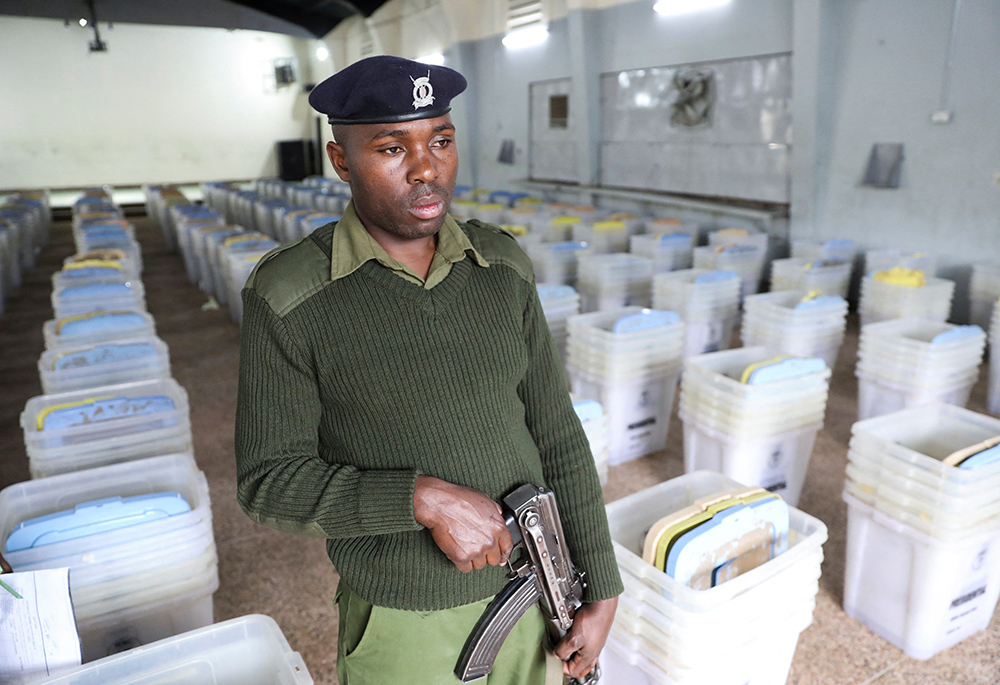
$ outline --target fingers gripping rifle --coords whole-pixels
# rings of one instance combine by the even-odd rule
[[[503,498],[504,515],[515,546],[522,547],[524,552],[518,561],[511,565],[510,582],[491,602],[480,618],[463,648],[455,671],[461,682],[469,682],[490,673],[501,646],[519,619],[535,604],[539,605],[545,618],[551,644],[555,646],[572,626],[574,614],[581,604],[584,587],[583,573],[574,568],[568,553],[554,495],[550,490],[526,483]],[[570,680],[572,685],[586,685],[598,682],[599,672],[596,668],[584,678]]]

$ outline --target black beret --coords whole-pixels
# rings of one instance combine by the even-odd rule
[[[442,116],[450,111],[450,101],[466,89],[467,81],[460,73],[447,67],[431,65],[397,57],[383,55],[363,59],[339,71],[315,87],[309,95],[309,103],[316,110],[327,115],[330,124],[364,124],[401,122]]]

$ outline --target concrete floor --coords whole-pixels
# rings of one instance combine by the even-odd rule
[[[137,236],[143,248],[148,309],[155,317],[158,334],[170,347],[173,375],[189,394],[195,455],[210,483],[221,583],[215,598],[215,619],[222,620],[251,613],[267,613],[279,623],[293,649],[301,653],[317,685],[335,684],[337,613],[332,602],[337,576],[326,556],[323,541],[280,534],[253,524],[236,506],[233,437],[239,331],[226,309],[202,309],[208,298],[186,279],[180,255],[168,253],[157,228],[146,218],[136,218]],[[927,661],[912,660],[842,611],[846,509],[841,497],[850,429],[856,417],[856,383],[853,373],[857,342],[857,320],[853,317],[831,384],[825,427],[818,436],[799,508],[826,522],[829,533],[813,624],[801,635],[788,682],[798,684],[1000,684],[1000,613],[996,613],[989,628]],[[54,224],[51,241],[0,318],[0,488],[29,478],[18,417],[28,399],[42,393],[35,364],[43,349],[42,325],[50,316],[50,276],[73,251],[68,221]],[[683,473],[682,430],[675,413],[670,430],[669,449],[612,469],[605,495],[607,502]],[[985,413],[985,369],[968,407]]]

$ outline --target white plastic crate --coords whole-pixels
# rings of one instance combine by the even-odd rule
[[[185,685],[311,685],[313,681],[300,655],[291,649],[275,620],[263,615],[248,615],[219,623],[191,630],[89,663],[49,681],[53,685],[134,685],[138,683],[159,683],[181,675]]]
[[[85,663],[186,632],[211,625],[214,619],[213,596],[218,587],[218,577],[216,572],[215,578],[206,583],[204,578],[197,578],[191,589],[175,596],[152,603],[112,612],[77,622],[78,632],[80,636],[83,659]]]
[[[75,322],[79,320],[75,317],[49,320],[43,326],[43,334],[46,350],[69,345],[80,345],[117,339],[156,336],[154,320],[148,312],[137,310],[121,310],[81,315],[90,319],[101,317],[101,325],[85,330]]]
[[[910,407],[940,403],[945,403],[963,407],[967,404],[972,389],[978,377],[978,370],[973,374],[946,385],[912,385],[897,383],[859,371],[855,373],[858,379],[858,413],[859,421],[898,411]]]
[[[572,392],[579,397],[599,401],[604,408],[607,416],[610,449],[608,463],[615,465],[664,449],[679,376],[677,370],[671,373],[616,382],[593,376],[571,366],[569,372]]]
[[[36,477],[157,455],[191,451],[191,435],[187,394],[177,382],[168,378],[87,389],[52,395],[37,396],[29,400],[20,418],[32,474]],[[173,404],[173,408],[146,414],[132,415],[70,427],[53,429],[39,429],[37,423],[38,416],[50,408],[84,401],[99,397],[141,398],[166,396]]]
[[[44,351],[37,363],[43,392],[48,395],[99,386],[170,377],[169,349],[162,340],[154,336],[119,340],[75,346],[69,345]]]
[[[822,425],[813,425],[783,433],[752,438],[735,439],[722,432],[709,428],[697,421],[682,415],[684,430],[685,472],[704,470],[716,471],[747,485],[758,485],[781,496],[785,501],[794,506],[798,503],[810,460],[816,436]]]
[[[1000,529],[994,527],[960,541],[948,542],[936,539],[902,523],[845,493],[844,498],[848,505],[848,518],[844,597],[844,612],[860,621],[912,658],[927,659],[988,626],[1000,595]]]
[[[758,612],[767,605],[756,603],[757,598],[773,591],[781,592],[785,579],[807,575],[817,578],[822,556],[822,544],[827,540],[827,528],[823,522],[791,506],[789,510],[790,529],[787,551],[762,565],[708,590],[698,591],[680,583],[642,559],[641,554],[645,534],[657,520],[692,504],[698,499],[719,492],[744,486],[718,472],[698,471],[663,482],[606,505],[608,521],[620,570],[631,575],[648,588],[684,611],[702,613],[731,608],[731,602],[746,601],[749,607]]]

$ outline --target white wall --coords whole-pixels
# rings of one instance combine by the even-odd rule
[[[937,254],[942,275],[959,281],[955,318],[964,319],[966,282],[970,263],[1000,255],[1000,139],[1000,85],[996,63],[1000,34],[1000,3],[961,0],[954,44],[949,103],[955,118],[949,125],[934,125],[929,117],[938,107],[944,75],[954,0],[796,0],[796,64],[812,62],[812,69],[801,77],[816,83],[807,98],[806,85],[796,82],[795,141],[810,139],[815,149],[800,158],[792,190],[792,237],[818,238],[851,237],[866,247],[898,247]],[[877,142],[903,143],[906,149],[899,189],[864,188],[861,182],[871,146]]]
[[[275,141],[313,136],[312,116],[300,83],[278,91],[265,87],[265,71],[273,58],[298,57],[304,81],[308,78],[310,41],[278,34],[250,31],[121,24],[101,33],[109,45],[109,52],[87,54],[90,33],[54,20],[5,17],[0,22],[0,144],[0,188],[45,187],[254,178],[276,174]]]

